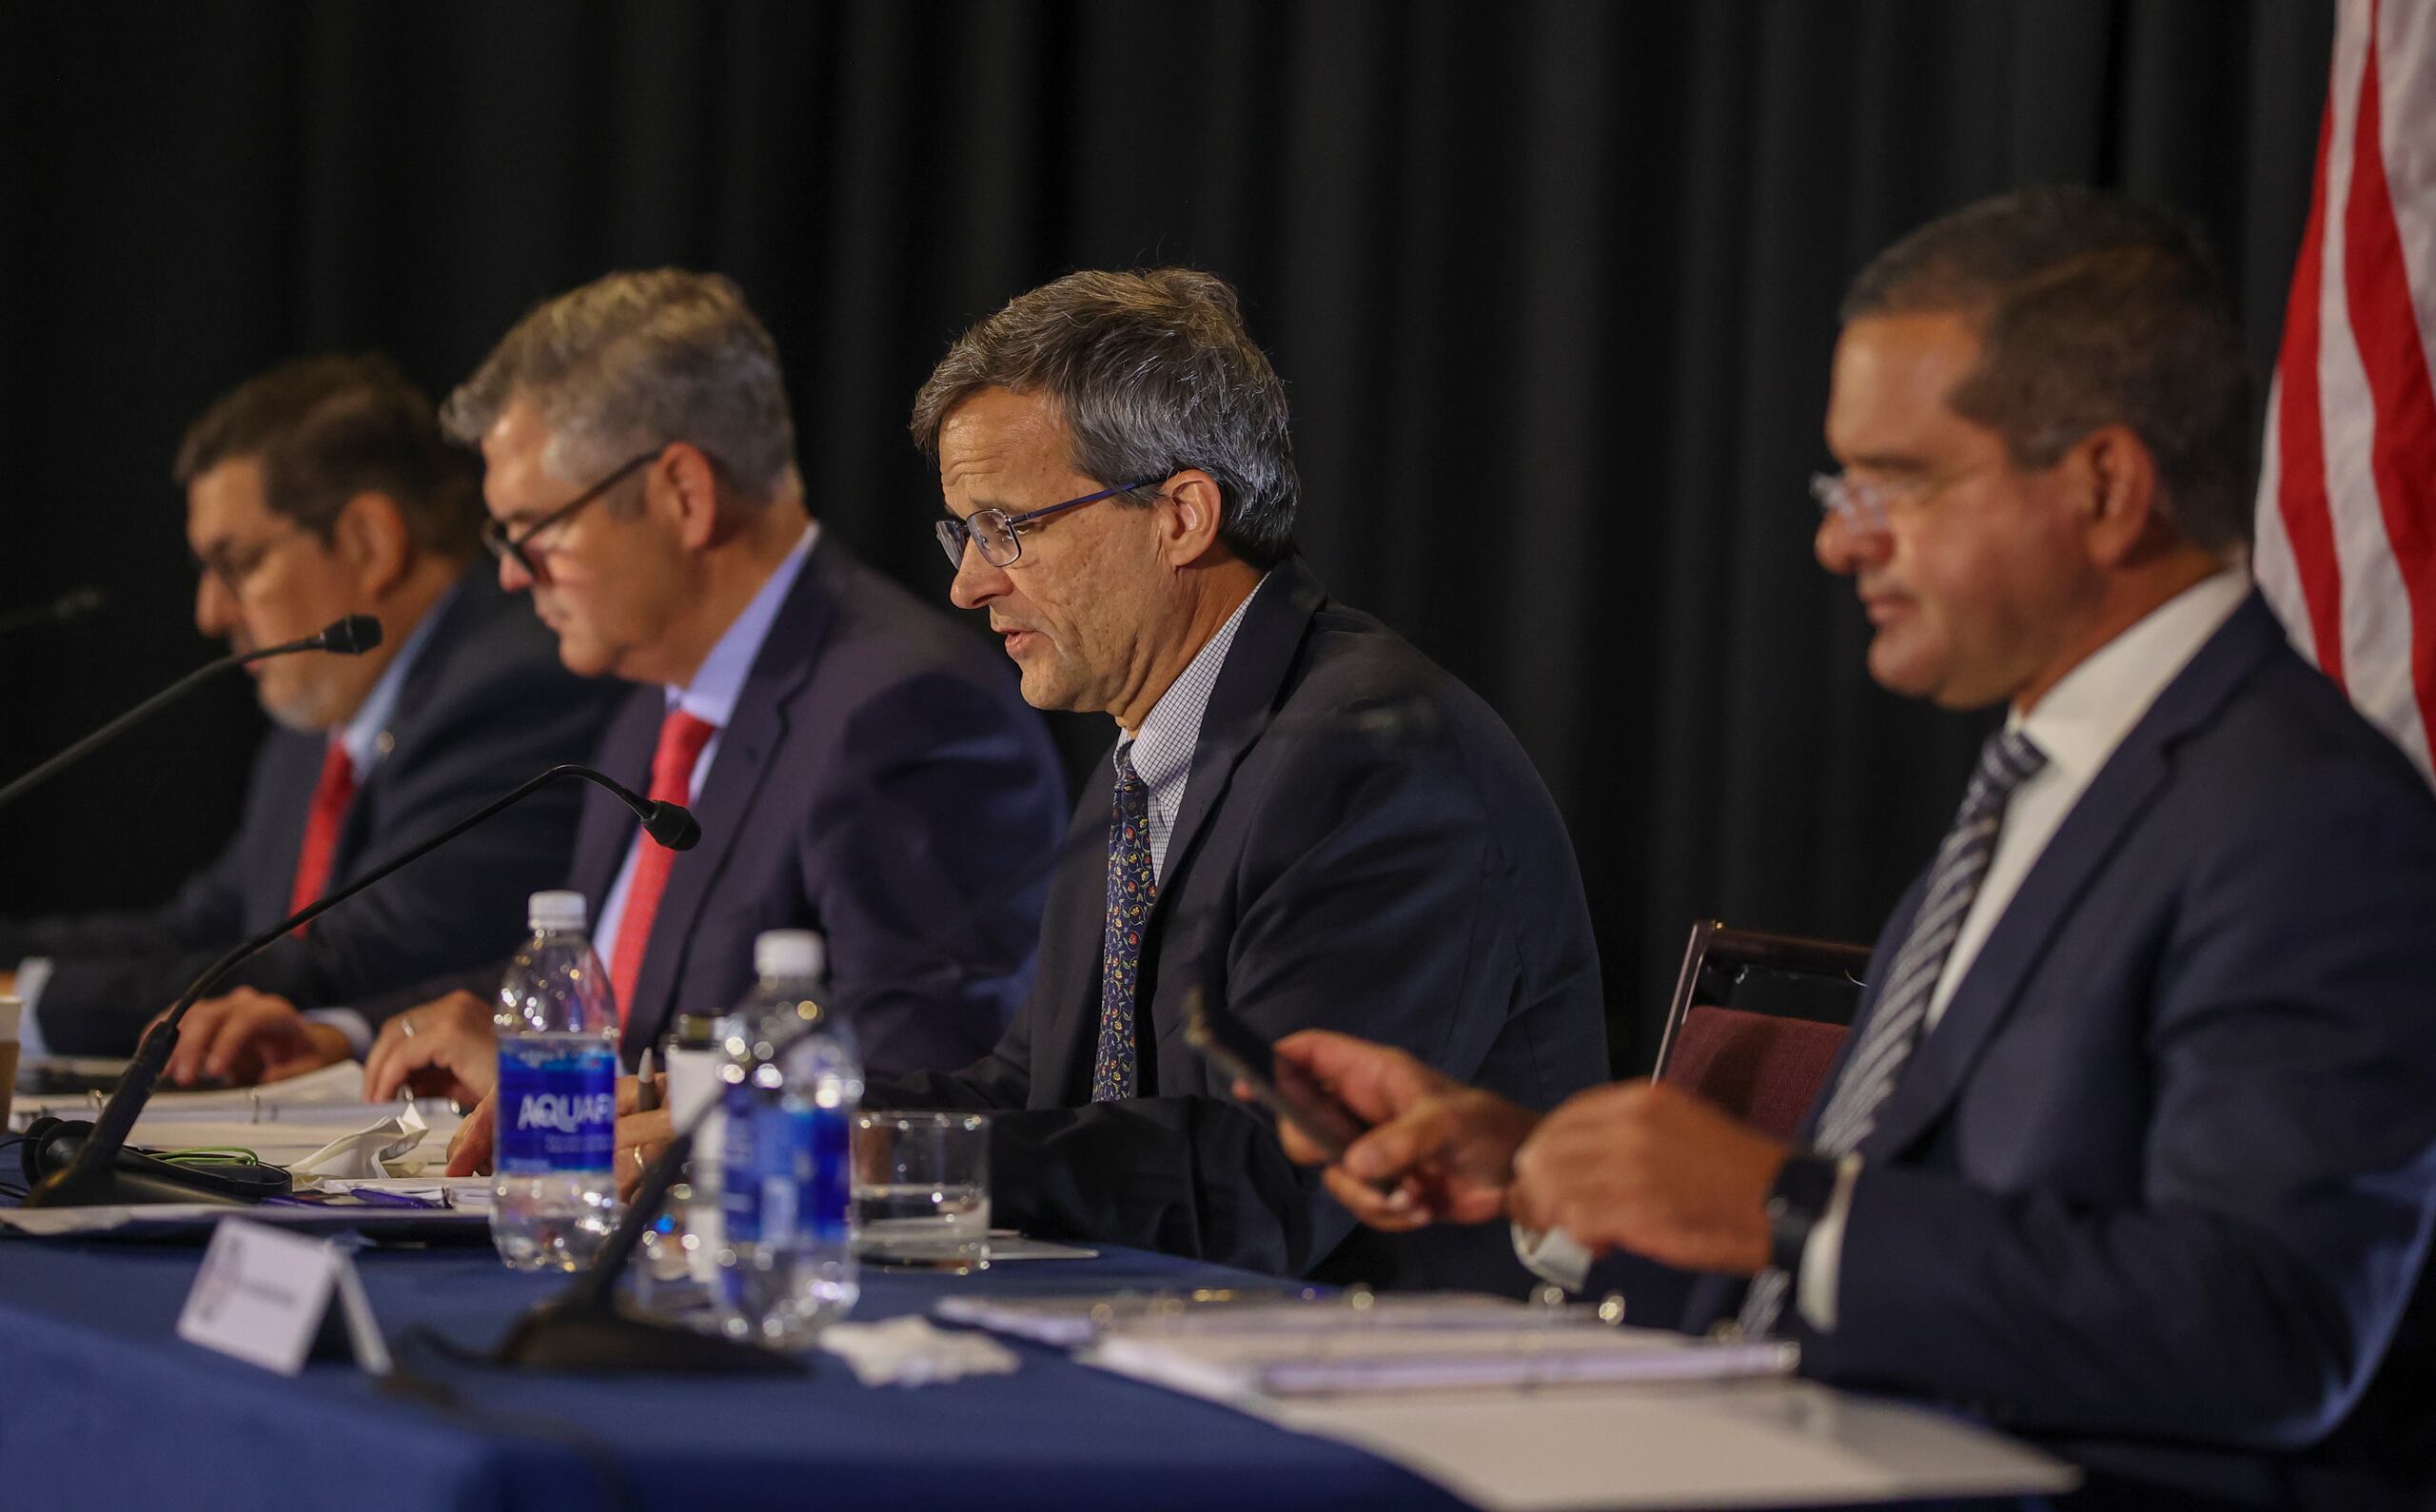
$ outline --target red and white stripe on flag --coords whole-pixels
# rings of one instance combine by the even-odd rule
[[[2264,439],[2254,573],[2295,641],[2433,777],[2436,771],[2436,5],[2415,0],[2342,0],[2309,214],[2293,281]]]

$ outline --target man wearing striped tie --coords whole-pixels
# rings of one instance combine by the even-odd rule
[[[2005,707],[1941,847],[1882,933],[1845,1053],[1791,1149],[1676,1089],[1639,1082],[1583,1092],[1542,1121],[1361,1041],[1305,1034],[1280,1048],[1379,1127],[1326,1174],[1340,1201],[1381,1227],[1507,1216],[1537,1266],[1578,1286],[1596,1254],[1705,1272],[1687,1320],[1798,1338],[1806,1374],[1945,1403],[2049,1443],[2088,1469],[2095,1497],[2135,1505],[2420,1505],[2436,1329],[2414,1300],[2436,1211],[2436,802],[2401,753],[2293,653],[2246,575],[2253,415],[2239,335],[2203,248],[2175,217],[2090,190],[2030,189],[1964,208],[1903,239],[1862,272],[1846,301],[1826,430],[1843,472],[1819,481],[1818,560],[1855,582],[1874,631],[1867,666],[1879,684],[1953,709]]]

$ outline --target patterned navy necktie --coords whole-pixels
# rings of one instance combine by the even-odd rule
[[[1095,1103],[1131,1097],[1136,1080],[1135,1011],[1143,930],[1155,896],[1157,887],[1150,847],[1147,786],[1136,773],[1126,746],[1115,753],[1116,780],[1110,841],[1107,916],[1104,932],[1101,1016],[1093,1067],[1091,1096]]]
[[[1857,1149],[1875,1129],[1876,1118],[1922,1035],[1924,1023],[1946,962],[1991,863],[2007,802],[2017,788],[2045,766],[2046,755],[2017,730],[2004,728],[1988,739],[1954,826],[1942,843],[1910,932],[1896,953],[1876,1008],[1848,1056],[1817,1121],[1811,1148],[1819,1154],[1837,1158]],[[1787,1275],[1772,1267],[1756,1277],[1739,1320],[1744,1334],[1758,1336],[1773,1329],[1786,1300]]]

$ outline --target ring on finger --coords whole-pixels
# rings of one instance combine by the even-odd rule
[[[399,1021],[401,1031],[403,1037],[413,1037],[417,1031],[415,1023],[411,1016],[403,1016]]]
[[[646,1171],[648,1168],[642,1146],[638,1145],[632,1149],[633,1157],[639,1172]]]

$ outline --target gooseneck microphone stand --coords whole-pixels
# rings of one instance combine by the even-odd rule
[[[689,811],[678,804],[645,799],[592,768],[568,764],[556,766],[223,954],[199,975],[147,1035],[72,1160],[36,1185],[23,1204],[28,1208],[212,1200],[212,1196],[158,1172],[123,1170],[117,1163],[132,1126],[149,1098],[178,1042],[181,1021],[193,1004],[208,993],[239,964],[331,909],[560,778],[576,777],[609,791],[636,814],[654,841],[681,852],[699,840],[699,827]]]

